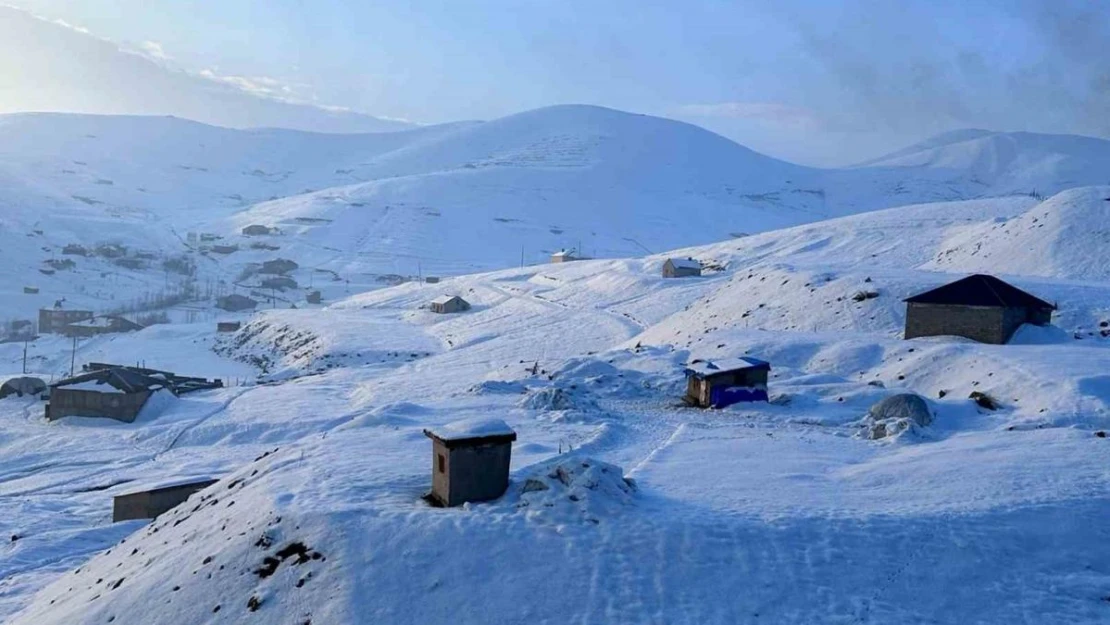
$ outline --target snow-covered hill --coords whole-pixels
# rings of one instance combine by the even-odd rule
[[[994,132],[982,130],[962,130],[943,134],[926,141],[857,166],[865,168],[893,168],[914,171],[931,171],[933,176],[946,177],[956,184],[978,186],[984,194],[1031,193],[1050,195],[1071,187],[1109,183],[1105,163],[1110,161],[1110,140],[1070,135],[1053,135],[1024,132]]]
[[[298,94],[287,92],[279,81],[239,76],[222,76],[215,72],[191,74],[174,67],[167,59],[151,56],[141,49],[126,49],[73,26],[56,23],[8,6],[0,6],[0,57],[20,60],[5,65],[0,113],[23,111],[59,111],[90,114],[174,115],[222,126],[244,128],[275,127],[338,133],[381,132],[412,128],[412,124],[290,101]]]
[[[1079,240],[1092,262],[1073,274],[1007,275],[1010,281],[1060,305],[1053,328],[1024,328],[1009,346],[981,345],[957,339],[900,340],[904,297],[955,278],[933,265],[952,240],[1003,221],[1016,224],[1077,202],[1073,217],[1089,216],[1096,187],[1039,201],[1028,196],[906,206],[645,257],[540,265],[376,290],[319,309],[269,311],[254,316],[239,333],[217,339],[206,324],[180,325],[95,341],[78,351],[78,359],[136,361],[206,375],[238,376],[249,365],[263,382],[178,399],[128,425],[41,421],[33,400],[0,400],[0,514],[16,537],[0,555],[0,610],[13,624],[184,623],[512,622],[735,623],[1104,622],[1108,613],[1110,534],[1102,520],[1109,513],[1110,341],[1102,331],[1110,319],[1110,291],[1096,263],[1110,260],[1095,238]],[[419,499],[429,484],[429,444],[421,430],[469,416],[504,417],[518,432],[510,491],[499,501],[446,510],[430,508]],[[746,354],[772,362],[771,403],[707,411],[681,407],[682,368],[691,360]],[[224,479],[155,522],[107,523],[111,495],[181,476],[209,476]],[[861,438],[860,420],[876,400],[907,390],[926,397],[936,421],[890,440]],[[711,268],[701,278],[663,279],[659,268],[670,255],[695,257]],[[436,315],[421,307],[440,293],[461,294],[474,306],[460,315]],[[987,411],[968,399],[973,390],[992,395],[1001,408]],[[18,366],[17,346],[0,346],[0,363]]]

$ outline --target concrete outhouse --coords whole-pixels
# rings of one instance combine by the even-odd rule
[[[427,496],[432,502],[445,507],[452,507],[468,502],[479,502],[498,498],[507,491],[512,443],[518,436],[505,422],[498,419],[472,419],[454,422],[442,427],[423,430],[433,442],[432,473],[432,490]]]

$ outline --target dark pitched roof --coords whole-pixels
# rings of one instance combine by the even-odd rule
[[[222,388],[222,380],[207,380],[203,378],[179,376],[174,373],[151,369],[114,365],[102,363],[90,363],[83,366],[84,372],[73,377],[57,381],[49,385],[53,388],[65,387],[90,382],[107,385],[125,393],[135,393],[163,389],[167,389],[176,395],[202,390]]]
[[[996,307],[1027,307],[1056,309],[1054,305],[1038,298],[991,275],[976,274],[916,295],[903,300],[908,303],[939,304]]]

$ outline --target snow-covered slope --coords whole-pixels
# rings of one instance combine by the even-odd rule
[[[1110,319],[1110,286],[1093,274],[1006,277],[1060,307],[1053,329],[1024,328],[1008,347],[941,338],[901,341],[902,298],[956,277],[927,269],[952,238],[1002,220],[1018,221],[1102,188],[1038,201],[1028,196],[901,207],[646,257],[531,266],[367,292],[322,309],[269,311],[256,315],[240,332],[216,340],[200,326],[97,340],[95,358],[131,361],[150,349],[159,365],[232,374],[249,362],[263,382],[179,399],[131,425],[43,422],[33,400],[0,400],[0,513],[17,537],[0,556],[0,610],[14,624],[182,623],[528,622],[737,623],[1105,622],[1108,612],[1110,532],[1101,521],[1109,513],[1110,341],[1099,332]],[[467,417],[503,417],[517,432],[509,493],[496,502],[446,510],[426,507],[430,445],[421,430]],[[746,355],[772,362],[771,403],[704,411],[681,407],[682,369],[691,359]],[[110,496],[167,479],[208,474],[224,479],[152,524],[107,522]],[[936,415],[933,423],[878,442],[860,437],[860,420],[875,401],[899,391],[920,393]],[[710,267],[701,278],[663,279],[658,271],[668,255],[696,257]],[[421,307],[441,293],[462,294],[473,306],[466,313],[438,316]],[[968,398],[974,390],[992,395],[1001,408],[986,411]],[[0,346],[0,361],[18,367],[17,346]],[[1091,260],[1109,260],[1104,248],[1090,247]],[[212,343],[227,360],[200,355]]]
[[[1002,219],[954,234],[929,265],[945,271],[994,272],[1104,281],[1110,279],[1110,268],[1107,264],[1104,251],[1110,243],[1110,186],[1076,188],[1060,193],[1014,219]]]
[[[5,65],[0,113],[23,111],[57,111],[94,114],[174,115],[217,125],[242,128],[277,127],[322,132],[350,133],[395,131],[413,126],[407,123],[289,101],[297,95],[286,91],[284,84],[263,78],[223,76],[213,72],[196,76],[172,67],[169,61],[145,56],[141,50],[129,50],[73,27],[52,22],[15,8],[0,5],[0,57],[20,60]]]

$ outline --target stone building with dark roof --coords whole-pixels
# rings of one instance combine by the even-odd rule
[[[989,344],[1006,344],[1019,327],[1026,323],[1041,326],[1050,324],[1056,306],[991,275],[976,274],[905,299],[907,306],[904,339],[932,336],[958,336]]]

